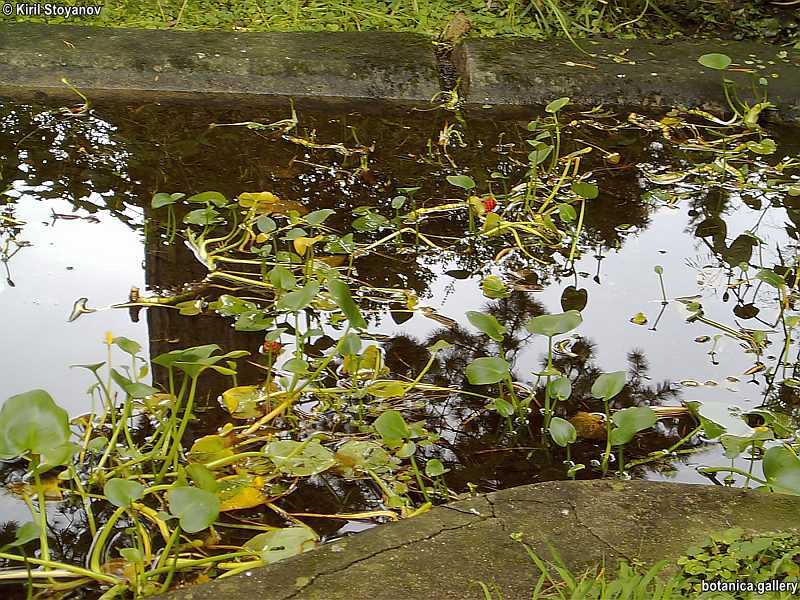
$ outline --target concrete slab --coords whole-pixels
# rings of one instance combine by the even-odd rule
[[[751,70],[768,81],[768,98],[779,106],[777,116],[782,120],[800,120],[800,51],[750,42],[635,40],[580,40],[580,44],[590,55],[581,52],[567,41],[538,42],[519,38],[469,39],[454,54],[454,60],[462,73],[463,90],[468,106],[475,107],[488,104],[504,107],[543,105],[556,98],[568,96],[577,104],[664,108],[676,106],[701,107],[718,110],[726,106],[720,72],[703,67],[696,60],[703,54],[717,52],[729,55],[735,63],[725,76],[735,81],[743,99],[753,103],[752,76],[743,70]]]
[[[38,91],[53,95],[71,94],[60,80],[64,77],[91,97],[130,96],[147,92],[150,97],[210,99],[215,96],[250,97],[306,97],[357,100],[381,99],[395,102],[426,103],[440,90],[437,64],[429,38],[415,34],[380,32],[328,33],[247,33],[109,29],[79,26],[7,23],[0,25],[0,95],[16,95]]]
[[[691,544],[701,542],[708,533],[737,526],[752,532],[800,530],[800,497],[736,490],[717,487],[637,481],[621,482],[607,481],[552,482],[518,487],[438,507],[418,517],[366,531],[270,566],[207,584],[184,588],[169,596],[174,600],[398,600],[460,600],[483,597],[477,582],[493,586],[507,599],[528,598],[537,575],[523,547],[509,536],[519,532],[525,542],[547,557],[549,541],[571,567],[582,568],[601,560],[638,559],[649,562],[681,555]]]

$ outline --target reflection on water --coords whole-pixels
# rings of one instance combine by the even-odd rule
[[[404,116],[300,115],[302,139],[349,148],[375,147],[367,154],[332,148],[315,150],[262,130],[207,125],[253,120],[276,121],[286,115],[239,108],[218,112],[157,105],[100,106],[91,118],[68,119],[35,107],[5,104],[0,115],[0,173],[7,198],[0,208],[0,243],[10,274],[0,285],[4,359],[0,364],[3,398],[36,387],[46,388],[75,415],[88,409],[83,391],[89,382],[84,373],[67,366],[101,359],[104,331],[149,343],[150,355],[207,343],[258,353],[264,333],[236,331],[228,320],[213,315],[185,316],[170,308],[137,311],[106,307],[127,301],[130,292],[175,294],[203,281],[207,271],[183,243],[165,244],[163,212],[153,214],[149,201],[156,191],[195,193],[215,189],[232,198],[241,192],[267,190],[312,209],[335,208],[329,226],[347,231],[355,208],[368,207],[390,219],[398,187],[420,187],[414,196],[422,207],[452,201],[455,189],[444,181],[447,174],[468,172],[483,188],[502,193],[523,176],[529,150],[524,122],[468,122],[462,137],[448,135],[454,117],[448,113],[410,113]],[[427,360],[426,347],[441,338],[454,345],[436,360],[429,382],[469,390],[463,370],[474,358],[496,354],[497,345],[470,325],[463,315],[470,310],[489,312],[509,329],[504,349],[519,383],[536,386],[535,375],[546,361],[546,341],[522,328],[528,318],[585,304],[583,326],[559,348],[555,363],[574,383],[568,413],[602,411],[588,390],[599,372],[627,370],[630,383],[612,406],[676,406],[690,399],[749,409],[765,404],[790,412],[797,411],[797,394],[785,386],[770,385],[761,374],[745,375],[757,360],[774,362],[781,348],[767,346],[762,357],[747,352],[740,339],[713,337],[720,332],[704,322],[688,322],[672,302],[664,307],[656,265],[661,265],[668,298],[701,294],[705,317],[713,322],[767,331],[776,327],[769,289],[734,285],[738,263],[773,264],[794,244],[785,221],[800,223],[792,211],[768,210],[775,198],[726,194],[673,185],[673,198],[641,174],[647,164],[654,170],[687,157],[670,154],[649,134],[624,130],[611,133],[586,127],[579,137],[623,158],[619,164],[593,164],[602,195],[588,206],[574,271],[564,271],[565,258],[547,247],[536,250],[537,265],[513,255],[494,260],[503,246],[490,240],[477,247],[463,241],[464,215],[445,214],[424,229],[451,244],[450,251],[432,254],[384,250],[355,261],[359,279],[372,287],[412,289],[428,312],[402,313],[402,306],[369,305],[370,332],[382,342],[387,366],[398,376],[415,377]],[[450,469],[446,482],[455,491],[492,489],[564,477],[564,464],[528,434],[510,435],[501,417],[466,395],[416,397],[416,412],[442,437],[433,453]],[[288,511],[332,513],[375,508],[374,497],[358,483],[306,482],[284,502]],[[692,467],[723,461],[717,447],[677,457],[672,466],[634,468],[633,476],[707,483]],[[694,425],[679,417],[662,420],[652,433],[637,437],[629,449],[632,457],[666,447],[688,434]],[[207,381],[203,422],[193,425],[200,436],[223,422],[214,400],[227,383]],[[479,290],[482,278],[500,273],[517,288],[507,299],[489,300]],[[326,536],[353,530],[359,525],[320,520],[310,524]],[[83,297],[96,312],[67,323],[74,300]],[[257,382],[259,366],[247,363],[240,372],[240,382]],[[575,455],[596,453],[596,441],[578,442]],[[752,256],[754,234],[767,241],[757,259]],[[210,301],[221,291],[203,288],[203,296]],[[327,348],[324,335],[316,343],[316,352]],[[642,312],[646,325],[630,321]]]

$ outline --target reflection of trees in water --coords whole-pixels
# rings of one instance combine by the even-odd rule
[[[564,451],[557,447],[543,445],[538,432],[541,426],[541,416],[536,405],[544,405],[543,385],[534,388],[534,401],[528,422],[515,422],[513,431],[509,431],[506,420],[493,411],[485,410],[485,400],[457,393],[438,399],[427,399],[423,414],[432,429],[441,433],[442,439],[436,452],[452,470],[448,477],[449,484],[459,491],[466,489],[466,482],[480,483],[484,488],[503,487],[547,479],[565,478]],[[477,357],[497,355],[499,346],[484,334],[474,333],[457,325],[438,329],[421,341],[408,334],[395,336],[385,344],[387,365],[396,376],[412,378],[422,369],[429,355],[425,349],[441,338],[453,346],[440,352],[426,381],[439,386],[492,395],[492,387],[470,385],[465,378],[465,367]],[[555,355],[554,365],[571,380],[573,391],[571,399],[558,405],[557,414],[567,418],[579,411],[593,412],[602,411],[602,403],[591,396],[591,387],[600,372],[595,344],[585,337],[573,336],[568,348],[570,355]],[[544,313],[544,307],[529,294],[516,292],[506,299],[487,303],[484,309],[509,329],[503,347],[515,367],[516,379],[524,381],[525,375],[546,365],[520,365],[519,360],[527,349],[533,336],[524,329],[524,323],[530,318]],[[628,352],[628,381],[624,389],[610,404],[613,410],[634,406],[657,406],[678,402],[680,393],[667,382],[651,383],[648,376],[649,364],[642,349]],[[659,426],[631,442],[626,449],[626,456],[634,457],[667,447],[689,432],[691,424],[675,419],[662,419]],[[600,455],[602,442],[580,441],[575,445],[574,460],[586,463]],[[586,470],[580,476],[591,476]]]

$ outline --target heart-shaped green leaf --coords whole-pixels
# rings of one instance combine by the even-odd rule
[[[497,383],[503,380],[508,375],[510,368],[509,363],[503,359],[498,357],[483,357],[473,360],[466,368],[466,374],[468,382],[473,385],[485,385]]]
[[[504,326],[500,324],[494,316],[490,314],[474,311],[468,311],[466,314],[470,323],[493,340],[500,342],[502,341],[507,330]]]
[[[28,452],[36,454],[46,454],[64,446],[69,440],[70,435],[68,414],[65,410],[57,406],[50,395],[45,391],[40,389],[9,397],[0,410],[0,458],[6,459],[19,457]]]
[[[549,427],[549,432],[554,442],[560,446],[564,447],[575,442],[577,438],[577,433],[573,425],[568,421],[559,417],[553,417],[550,422]]]
[[[215,494],[199,488],[184,486],[174,486],[168,490],[167,495],[171,514],[179,518],[180,528],[189,533],[196,533],[205,529],[215,522],[219,514],[220,502]]]
[[[118,507],[129,507],[131,503],[141,498],[145,489],[143,485],[135,481],[127,480],[119,478],[113,478],[106,482],[104,486],[104,494],[109,502]]]
[[[623,370],[618,372],[606,373],[601,374],[595,381],[591,389],[591,393],[594,398],[605,400],[609,400],[616,396],[624,387],[626,382],[626,374]]]
[[[549,337],[566,333],[578,327],[582,322],[582,318],[581,313],[576,310],[570,310],[563,313],[543,315],[531,318],[525,325],[526,329],[530,332],[536,334],[545,335]]]

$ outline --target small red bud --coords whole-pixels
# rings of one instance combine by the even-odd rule
[[[280,353],[282,349],[282,345],[280,342],[276,341],[265,340],[262,345],[262,349],[264,353],[271,354],[276,354]]]
[[[487,212],[492,212],[497,205],[495,198],[491,196],[482,199],[483,208]]]

